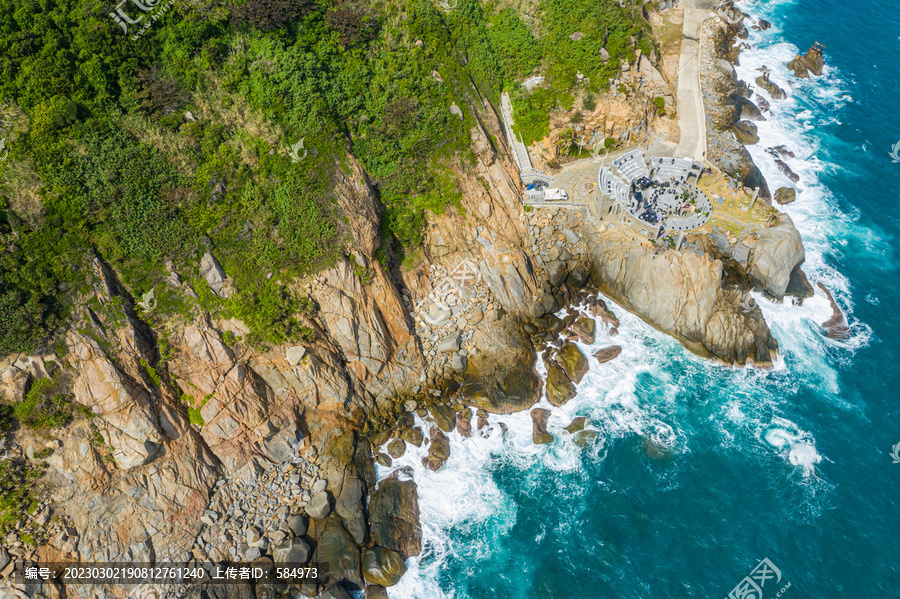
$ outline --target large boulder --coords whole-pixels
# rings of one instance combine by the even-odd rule
[[[216,258],[210,252],[206,252],[201,258],[200,267],[200,275],[205,279],[209,286],[211,291],[216,295],[225,298],[229,298],[233,294],[233,290],[227,279],[225,272]]]
[[[587,358],[577,345],[567,342],[560,349],[556,355],[556,359],[572,383],[579,384],[589,369],[589,364]]]
[[[571,327],[572,332],[577,336],[580,342],[589,345],[593,344],[595,340],[595,333],[596,325],[594,319],[585,317],[580,317],[575,320]]]
[[[557,363],[554,362],[548,365],[547,372],[547,393],[548,401],[553,405],[558,407],[563,405],[576,396],[576,390],[574,385],[569,379],[563,370]]]
[[[424,435],[420,428],[414,427],[405,428],[401,433],[400,438],[407,443],[420,448],[424,439]]]
[[[593,354],[599,363],[602,364],[612,360],[620,355],[622,351],[622,346],[614,345],[607,348],[601,349]]]
[[[405,442],[401,439],[394,439],[390,442],[389,442],[386,449],[389,456],[395,459],[400,458],[405,453],[406,447]]]
[[[359,550],[352,536],[342,525],[340,517],[336,514],[332,514],[324,523],[324,528],[319,532],[314,561],[328,566],[329,582],[335,582],[345,580],[359,588],[363,587],[360,565],[360,557]]]
[[[362,562],[363,574],[367,583],[387,587],[395,585],[406,571],[407,567],[399,553],[382,547],[373,547],[362,552]]]
[[[276,563],[283,564],[304,564],[308,562],[310,557],[310,548],[308,543],[304,540],[300,538],[293,538],[284,541],[273,549],[273,559]]]
[[[397,551],[406,558],[419,555],[422,548],[422,532],[419,521],[419,512],[416,483],[412,481],[401,481],[396,478],[389,478],[380,482],[378,488],[372,493],[369,503],[369,519],[372,539],[377,545]]]
[[[431,414],[439,428],[446,433],[453,431],[456,426],[457,413],[447,405],[438,405],[431,408]]]
[[[423,458],[423,464],[433,471],[439,470],[445,461],[449,458],[450,452],[449,439],[441,430],[433,426],[430,432],[431,443],[429,449],[429,455]]]
[[[776,298],[783,298],[789,283],[792,271],[804,262],[805,252],[800,234],[787,215],[782,215],[782,221],[778,225],[764,230],[760,233],[758,242],[754,250],[749,272],[750,277],[753,282]]]
[[[547,422],[551,411],[541,408],[536,408],[531,411],[531,416],[533,423],[533,442],[536,444],[548,444],[553,442],[553,436],[547,432]]]
[[[774,198],[777,203],[781,205],[785,205],[794,202],[796,198],[796,190],[792,188],[786,187],[782,187],[777,189],[775,193]]]
[[[751,145],[759,142],[758,129],[756,125],[749,121],[739,121],[734,124],[732,130],[738,141],[744,145]]]
[[[312,495],[312,496],[306,507],[307,514],[312,518],[318,520],[323,520],[330,514],[332,505],[331,504],[331,499],[326,491],[321,491]]]

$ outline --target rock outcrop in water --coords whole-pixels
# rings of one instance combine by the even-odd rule
[[[825,47],[816,41],[811,48],[802,56],[798,54],[792,60],[787,63],[787,67],[793,71],[798,78],[809,78],[811,72],[814,76],[821,76],[824,68],[824,59],[823,54]]]

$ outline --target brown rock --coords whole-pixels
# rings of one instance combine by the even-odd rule
[[[439,428],[446,433],[452,432],[456,426],[456,412],[446,405],[438,405],[431,408],[431,414]]]
[[[406,558],[418,555],[421,551],[422,533],[419,521],[419,510],[417,498],[417,487],[415,481],[401,481],[395,478],[389,478],[380,482],[378,487],[372,494],[369,504],[369,519],[372,539],[377,545],[395,550]]]
[[[586,421],[586,417],[581,416],[573,419],[569,425],[565,427],[565,430],[571,434],[573,434],[584,429]]]
[[[593,354],[600,364],[613,360],[620,355],[622,351],[622,346],[614,345],[607,348],[601,349]]]
[[[456,427],[461,436],[466,437],[471,437],[472,433],[471,412],[469,408],[464,408],[457,416],[457,422]]]
[[[577,345],[566,341],[556,355],[556,359],[561,366],[572,383],[579,384],[589,369],[589,364],[586,357]]]
[[[818,283],[818,287],[825,293],[832,306],[833,312],[832,317],[821,325],[826,332],[829,338],[842,340],[850,337],[850,329],[844,314],[831,293],[822,283]]]
[[[421,447],[424,437],[423,431],[416,427],[411,427],[403,430],[401,437],[405,442],[417,447]]]
[[[387,587],[395,585],[400,579],[407,569],[402,557],[395,551],[380,547],[373,547],[362,552],[362,562],[363,574],[367,583]]]
[[[547,432],[547,422],[550,415],[550,411],[542,408],[536,408],[531,411],[531,416],[533,423],[533,442],[536,444],[548,444],[553,442],[553,436]]]
[[[552,362],[548,365],[547,372],[547,393],[548,401],[553,405],[558,407],[563,405],[576,396],[576,390],[574,385],[569,379],[561,367],[556,362]]]
[[[595,322],[592,318],[582,317],[575,320],[571,327],[572,332],[575,334],[580,342],[589,345],[594,343],[595,339]]]
[[[423,458],[423,464],[433,471],[439,470],[450,454],[449,439],[441,430],[433,426],[430,431],[430,436],[431,442],[429,448],[429,453],[427,457]]]
[[[387,446],[387,452],[392,458],[396,459],[401,457],[405,453],[406,447],[405,442],[401,439],[393,439]]]

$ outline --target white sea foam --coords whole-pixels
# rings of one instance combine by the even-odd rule
[[[799,189],[796,202],[784,207],[802,234],[806,251],[804,269],[813,285],[820,282],[830,289],[851,323],[851,339],[839,341],[826,338],[818,325],[831,317],[831,306],[820,290],[801,304],[791,299],[775,303],[758,294],[753,294],[781,347],[774,371],[722,368],[689,354],[674,341],[610,302],[621,323],[619,336],[610,338],[600,321],[595,345],[581,346],[587,356],[614,343],[624,348],[619,357],[603,366],[590,359],[590,370],[578,390],[578,396],[559,409],[551,406],[544,397],[538,405],[552,410],[547,429],[557,439],[550,445],[534,446],[529,411],[507,416],[491,416],[491,433],[465,440],[456,431],[450,435],[451,457],[439,472],[430,472],[420,463],[427,450],[413,447],[389,469],[378,468],[381,479],[402,466],[410,468],[418,485],[424,544],[423,556],[409,560],[409,573],[388,593],[393,599],[460,598],[465,595],[439,587],[439,572],[453,556],[495,551],[516,521],[516,505],[492,479],[493,468],[502,461],[521,470],[523,487],[534,484],[542,468],[568,472],[581,468],[587,460],[603,460],[615,440],[638,434],[651,446],[671,454],[689,454],[693,435],[713,435],[722,450],[765,464],[776,458],[782,472],[794,472],[797,476],[770,476],[789,493],[800,493],[796,503],[800,517],[812,517],[823,509],[829,486],[815,475],[817,466],[827,460],[817,448],[814,435],[785,416],[801,387],[816,387],[832,409],[861,410],[843,400],[833,362],[846,360],[870,341],[871,329],[854,318],[850,283],[828,263],[852,240],[870,249],[874,259],[891,260],[894,252],[884,234],[860,226],[857,213],[840,211],[836,200],[820,181],[821,174],[838,172],[840,167],[827,161],[816,128],[841,119],[841,107],[854,101],[836,70],[827,65],[823,77],[807,81],[797,80],[784,66],[800,49],[780,38],[777,20],[770,15],[777,3],[742,2],[743,10],[771,20],[774,28],[764,32],[750,31],[750,49],[742,52],[738,76],[751,84],[764,64],[771,70],[770,78],[788,93],[787,100],[769,100],[771,111],[758,125],[760,142],[748,149],[773,190],[787,185]],[[709,407],[684,406],[684,389],[697,384],[689,378],[698,373],[729,391]],[[597,442],[587,450],[577,447],[563,428],[576,416],[588,416],[588,426],[598,432]],[[800,179],[795,185],[780,171],[765,148],[784,145],[796,155],[784,159]],[[453,536],[488,521],[490,534],[475,547],[458,545]],[[707,409],[708,423],[689,422],[690,409]],[[879,298],[869,295],[864,300],[877,305]],[[538,371],[547,374],[539,360]]]

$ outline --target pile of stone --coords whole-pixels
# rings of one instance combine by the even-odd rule
[[[557,208],[537,209],[526,213],[528,235],[525,241],[525,251],[531,255],[537,266],[543,268],[552,262],[581,261],[589,256],[587,246],[583,239],[581,232],[580,214],[576,211]]]
[[[306,533],[306,516],[318,519],[326,518],[332,508],[326,491],[326,481],[320,478],[315,454],[304,457],[295,455],[279,464],[274,464],[249,483],[226,479],[219,480],[208,508],[201,517],[204,527],[192,551],[195,559],[219,561],[251,561],[265,555],[272,556],[277,562],[284,552],[291,552],[291,556],[306,558],[286,561],[302,562],[308,559],[308,544],[295,542]]]
[[[431,383],[465,371],[470,353],[475,350],[470,342],[473,334],[473,327],[477,325],[486,317],[492,320],[496,319],[498,305],[487,286],[482,283],[475,267],[462,263],[462,268],[451,271],[442,266],[431,265],[429,274],[433,289],[427,297],[414,304],[407,291],[402,297],[406,306],[412,313],[417,333],[421,339],[424,353],[428,366],[419,379],[421,383]]]

